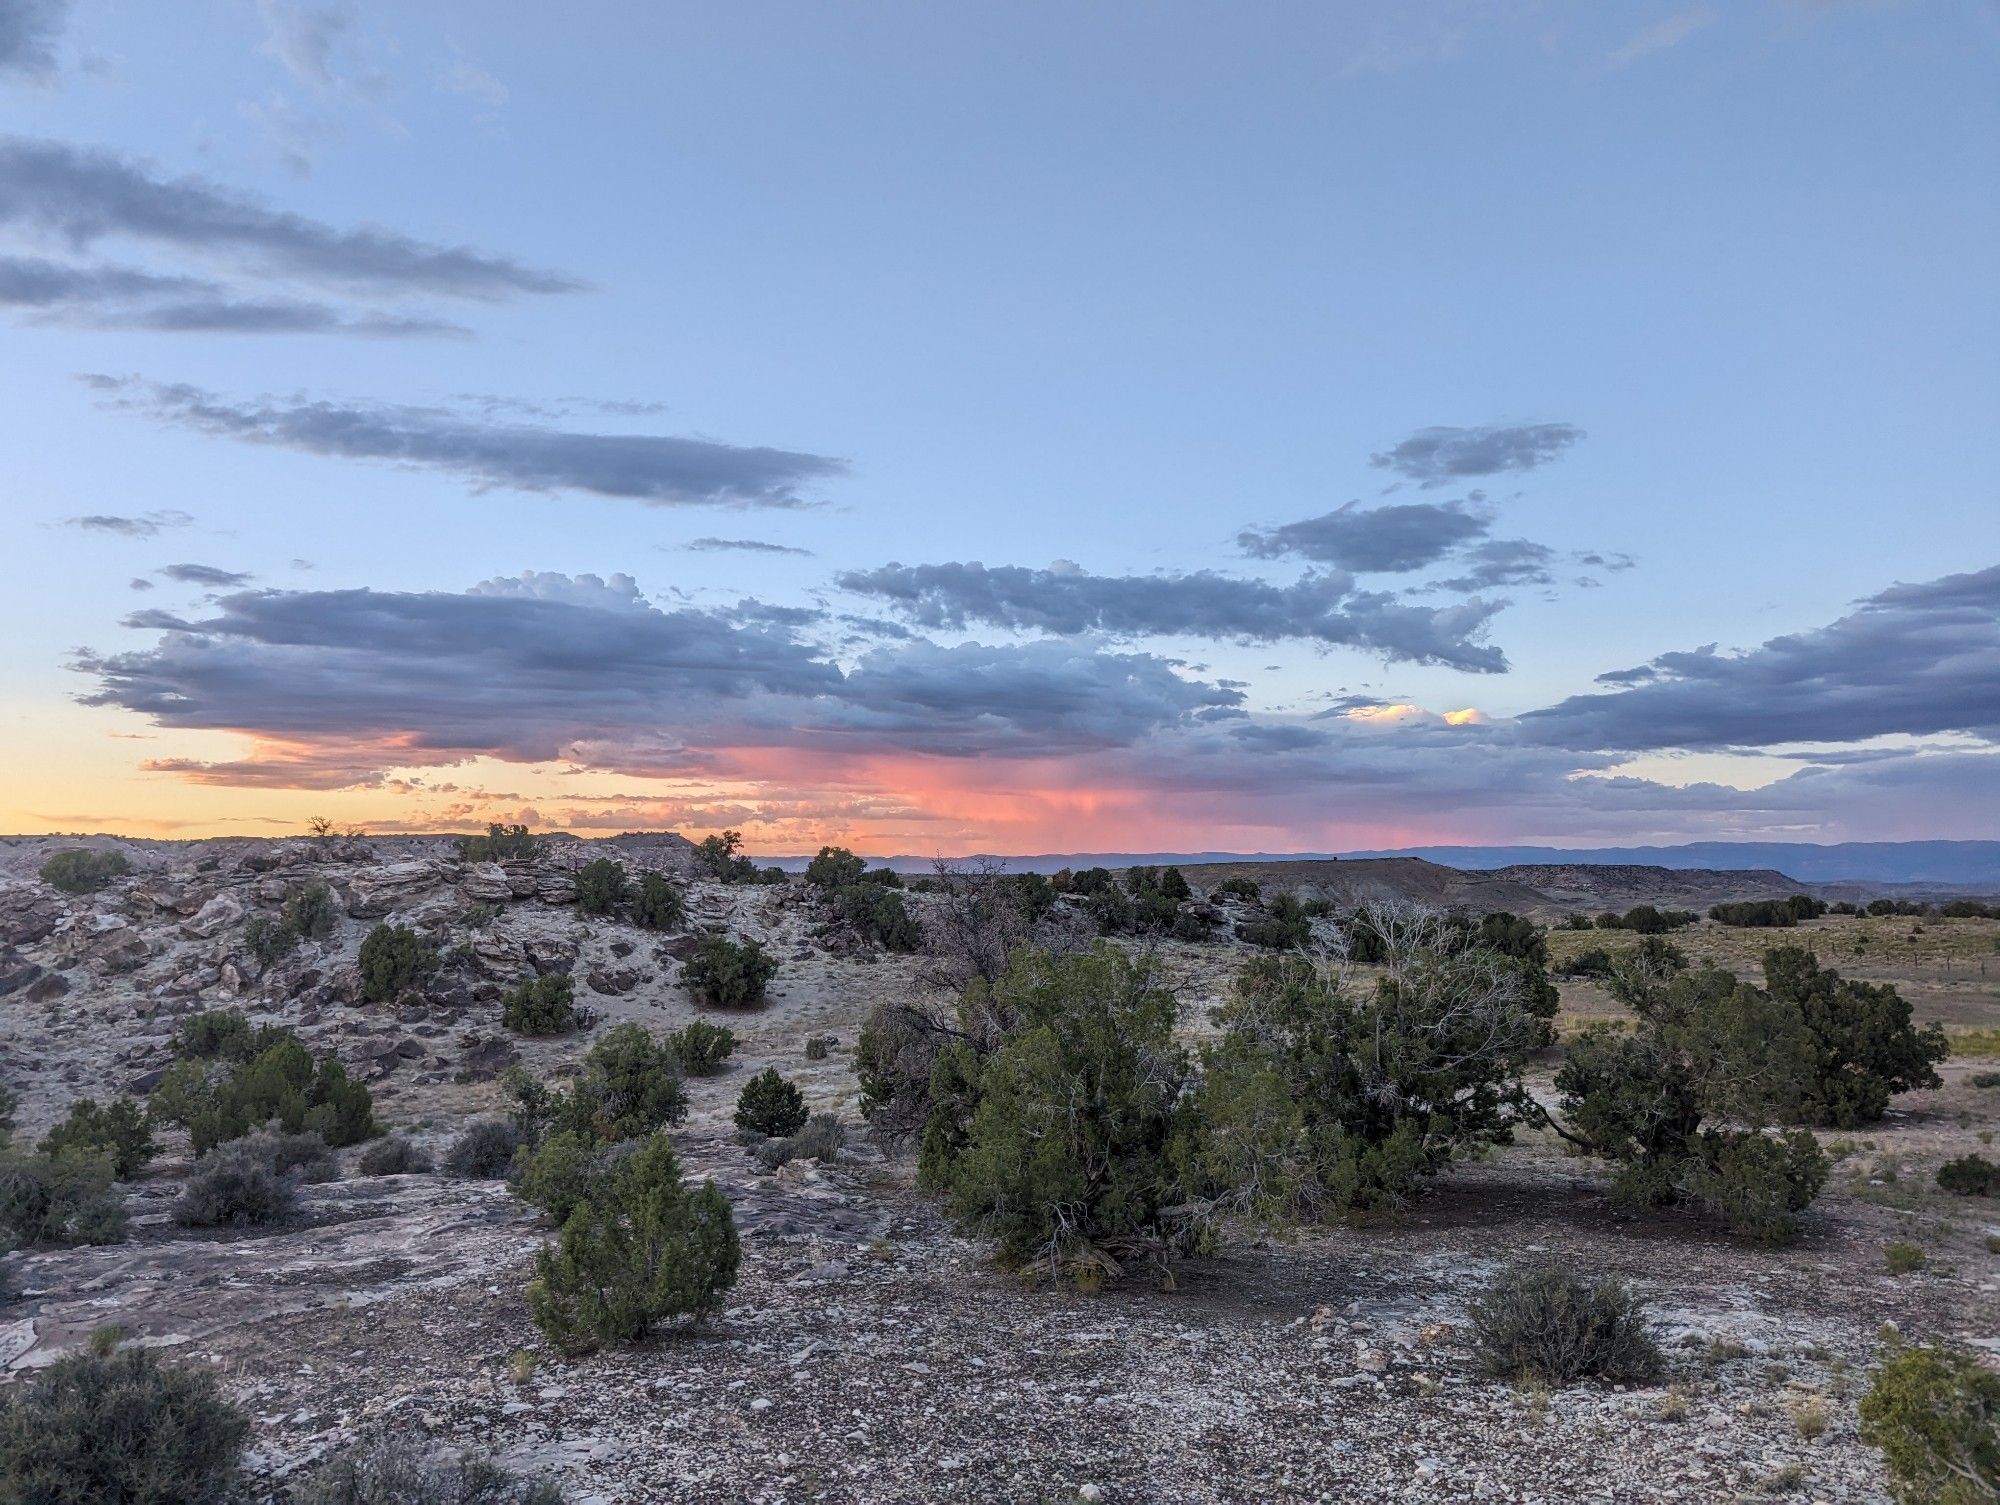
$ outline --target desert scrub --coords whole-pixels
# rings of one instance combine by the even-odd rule
[[[721,935],[704,936],[696,945],[684,963],[683,980],[696,1001],[712,1006],[737,1008],[757,1006],[764,1001],[767,985],[778,969],[777,959],[770,957],[754,939],[736,943]]]
[[[509,1029],[531,1037],[547,1037],[569,1032],[577,1026],[573,982],[567,974],[551,973],[521,983],[507,993],[503,1001],[503,1022]]]
[[[612,1343],[637,1341],[662,1322],[684,1316],[696,1322],[721,1309],[723,1293],[735,1282],[740,1261],[740,1246],[727,1200],[711,1180],[698,1187],[682,1183],[678,1159],[667,1135],[657,1134],[631,1153],[615,1159],[592,1194],[573,1211],[555,1241],[538,1251],[526,1300],[542,1333],[564,1353],[586,1352]]]
[[[343,1065],[331,1054],[317,1059],[291,1031],[280,1029],[251,1030],[239,1017],[213,1010],[190,1021],[176,1047],[179,1057],[152,1094],[149,1112],[153,1119],[185,1126],[198,1155],[270,1121],[289,1133],[313,1133],[335,1148],[360,1143],[378,1133],[368,1087],[349,1078]]]
[[[1906,1505],[1977,1505],[2000,1498],[2000,1377],[1967,1352],[1944,1346],[1905,1346],[1892,1339],[1872,1375],[1872,1385],[1859,1406],[1859,1434],[1863,1442],[1882,1451],[1896,1497]]]
[[[281,908],[281,923],[300,940],[326,940],[338,930],[340,918],[337,904],[329,885],[320,881],[311,881],[293,889],[288,895]]]
[[[827,1036],[816,1034],[806,1038],[803,1055],[809,1060],[822,1060],[829,1056],[829,1042]]]
[[[298,934],[277,917],[266,915],[258,915],[250,918],[245,924],[243,933],[245,944],[254,959],[262,966],[268,968],[295,949],[299,942]]]
[[[684,921],[686,910],[685,898],[680,888],[658,872],[648,872],[641,875],[630,901],[632,917],[642,928],[661,931],[674,929]]]
[[[2000,1193],[2000,1165],[1977,1154],[1968,1154],[1943,1164],[1937,1172],[1936,1183],[1943,1190],[1954,1195],[1990,1197]]]
[[[412,1440],[377,1438],[355,1446],[312,1469],[288,1496],[289,1505],[562,1505],[563,1495],[554,1482],[524,1479],[486,1458],[452,1453],[435,1445]]]
[[[669,1036],[666,1042],[686,1075],[704,1077],[714,1074],[733,1052],[736,1043],[732,1030],[703,1020],[696,1020]]]
[[[122,1198],[115,1189],[112,1157],[107,1152],[71,1149],[54,1154],[28,1154],[0,1146],[0,1254],[14,1248],[117,1244],[125,1239],[127,1222]]]
[[[527,1137],[516,1123],[502,1119],[481,1119],[469,1125],[446,1151],[443,1164],[448,1174],[465,1179],[497,1179],[507,1175],[517,1152],[527,1141]]]
[[[358,957],[363,998],[371,1002],[390,1002],[406,991],[418,987],[438,969],[440,960],[437,950],[411,929],[399,925],[377,924],[363,940]]]
[[[130,872],[130,864],[121,852],[72,849],[52,855],[38,870],[42,881],[66,894],[78,896],[99,891],[113,880]]]
[[[71,1151],[109,1154],[115,1176],[124,1181],[138,1172],[156,1155],[156,1147],[145,1115],[132,1098],[115,1098],[108,1107],[101,1107],[94,1099],[86,1098],[73,1102],[65,1119],[49,1132],[39,1144],[43,1155],[56,1155]]]
[[[526,1141],[535,1143],[550,1130],[565,1130],[606,1143],[641,1137],[685,1119],[687,1108],[677,1056],[670,1042],[656,1039],[638,1022],[623,1023],[606,1032],[586,1054],[580,1071],[568,1092],[548,1087],[517,1066],[502,1077],[502,1085],[514,1099],[513,1121]]]
[[[1891,1243],[1884,1249],[1884,1264],[1889,1273],[1899,1275],[1916,1272],[1924,1268],[1927,1263],[1926,1253],[1921,1247],[1911,1242],[1899,1240]]]
[[[1586,1376],[1617,1383],[1643,1382],[1657,1376],[1663,1364],[1643,1304],[1620,1282],[1607,1278],[1589,1281],[1553,1265],[1534,1265],[1504,1270],[1471,1306],[1475,1359],[1482,1373],[1516,1383],[1533,1380],[1558,1388]]]
[[[1797,1434],[1808,1442],[1816,1440],[1827,1431],[1831,1420],[1831,1408],[1826,1397],[1818,1392],[1792,1396],[1787,1403],[1787,1414]]]
[[[733,1121],[741,1129],[773,1138],[789,1137],[805,1126],[808,1116],[800,1089],[780,1075],[775,1068],[768,1068],[747,1083],[740,1094]]]
[[[93,1344],[8,1387],[0,1401],[0,1498],[25,1505],[217,1505],[236,1499],[242,1482],[239,1460],[251,1432],[247,1418],[223,1396],[213,1375],[202,1368],[163,1362],[156,1348],[117,1349],[93,1335]]]
[[[755,1153],[760,1166],[767,1170],[775,1170],[795,1160],[809,1158],[825,1164],[836,1163],[845,1142],[845,1129],[840,1120],[832,1114],[816,1114],[798,1132],[788,1137],[768,1139],[756,1147]]]
[[[557,1228],[563,1226],[573,1214],[598,1188],[607,1165],[605,1148],[594,1139],[568,1131],[549,1134],[539,1145],[520,1153],[510,1173],[510,1187],[519,1198],[543,1211]]]
[[[272,1159],[247,1140],[211,1152],[197,1162],[172,1210],[173,1219],[183,1227],[240,1229],[278,1224],[290,1220],[297,1211],[296,1178],[275,1168]]]
[[[404,1135],[393,1135],[371,1144],[361,1156],[357,1167],[362,1175],[372,1177],[431,1172],[434,1168],[432,1157]]]
[[[584,866],[576,875],[576,900],[578,911],[586,916],[611,916],[626,901],[628,886],[625,868],[613,859],[599,858]]]

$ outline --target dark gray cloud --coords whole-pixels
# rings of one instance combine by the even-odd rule
[[[350,311],[324,302],[242,295],[217,282],[108,265],[75,265],[34,258],[0,256],[0,306],[34,311],[40,320],[92,328],[182,332],[245,333],[342,333],[378,337],[424,336],[466,333],[463,327],[445,320]]]
[[[1357,572],[1403,572],[1430,565],[1489,531],[1490,520],[1466,501],[1388,505],[1364,509],[1352,502],[1320,516],[1267,529],[1246,529],[1237,539],[1248,554],[1264,558],[1295,556]]]
[[[1524,585],[1545,585],[1554,582],[1553,565],[1558,557],[1555,550],[1527,539],[1488,539],[1464,551],[1459,560],[1467,567],[1461,575],[1432,582],[1429,588],[1468,592]]]
[[[248,582],[252,577],[249,573],[231,571],[200,563],[180,563],[162,567],[157,574],[181,583],[219,588],[234,587]]]
[[[774,555],[812,556],[813,550],[755,539],[730,539],[714,537],[696,538],[685,546],[686,550],[700,552],[743,552]]]
[[[0,80],[10,74],[34,78],[46,77],[55,67],[54,45],[65,25],[70,7],[69,0],[0,0]]]
[[[1776,637],[1745,653],[1724,654],[1714,646],[1664,654],[1643,665],[1599,676],[1601,683],[1625,688],[1576,696],[1522,717],[1524,731],[1536,740],[1563,746],[1630,750],[1752,748],[1821,742],[1842,743],[1895,734],[1926,736],[1956,732],[2000,742],[2000,565],[1985,570],[1885,589],[1827,627]]]
[[[744,447],[682,437],[565,431],[534,425],[490,422],[439,409],[321,401],[233,403],[191,386],[153,384],[108,377],[88,378],[111,402],[205,434],[325,456],[424,467],[459,476],[479,489],[498,487],[537,492],[572,490],[660,505],[729,505],[786,508],[807,505],[798,487],[847,472],[844,461],[767,447]]]
[[[192,525],[194,518],[190,513],[176,509],[159,509],[135,516],[104,514],[87,514],[63,519],[63,525],[83,531],[103,533],[132,538],[152,538],[164,530]]]
[[[1533,469],[1557,458],[1586,435],[1581,429],[1566,423],[1463,428],[1433,427],[1419,430],[1389,450],[1372,456],[1372,463],[1430,488],[1473,478]]]
[[[161,634],[155,646],[133,653],[84,655],[76,666],[97,682],[86,703],[125,707],[169,728],[242,731],[269,746],[253,758],[228,764],[174,763],[167,771],[214,782],[328,787],[377,778],[384,769],[486,755],[523,762],[573,758],[593,766],[645,774],[714,766],[731,748],[760,747],[875,756],[912,750],[947,756],[1054,754],[1122,745],[1204,708],[1238,703],[1241,692],[1184,678],[1167,659],[1053,642],[948,648],[922,641],[871,650],[846,672],[788,626],[693,609],[664,611],[644,601],[629,578],[533,574],[456,593],[248,590],[223,597],[204,618],[151,609],[131,614],[125,625]]]
[[[1069,636],[1092,632],[1131,637],[1162,636],[1265,642],[1291,639],[1368,649],[1392,659],[1443,664],[1476,672],[1505,672],[1507,661],[1499,648],[1475,641],[1501,604],[1472,601],[1441,607],[1415,607],[1384,593],[1355,591],[1351,577],[1338,573],[1308,575],[1291,587],[1207,572],[1149,576],[1099,576],[1072,568],[1038,570],[973,562],[915,566],[896,564],[836,576],[839,588],[872,597],[921,627],[962,631],[976,624]]]
[[[343,229],[275,208],[256,198],[194,177],[164,177],[148,165],[112,152],[47,140],[0,137],[0,224],[20,232],[45,235],[78,252],[108,238],[127,239],[181,253],[246,261],[258,270],[349,290],[486,300],[577,290],[578,280],[473,249],[433,244],[381,228]]]

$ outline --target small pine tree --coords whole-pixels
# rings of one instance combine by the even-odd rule
[[[627,875],[622,865],[610,858],[599,858],[586,865],[576,875],[576,900],[579,913],[595,916],[611,916],[625,901],[627,894]]]
[[[778,969],[777,959],[770,957],[754,939],[736,943],[721,935],[704,936],[684,962],[684,981],[696,999],[711,1006],[739,1008],[755,1006],[763,1002],[767,985]]]
[[[551,973],[521,983],[506,994],[503,1001],[503,1021],[508,1028],[530,1037],[546,1037],[565,1033],[575,1028],[577,1023],[572,979],[567,974]]]
[[[687,910],[682,890],[660,873],[648,872],[641,876],[634,892],[631,905],[633,918],[642,928],[653,930],[670,930],[680,926]]]
[[[719,1070],[723,1061],[732,1053],[736,1042],[732,1030],[703,1020],[695,1020],[669,1037],[667,1042],[687,1076],[708,1076]]]
[[[773,1138],[786,1137],[796,1133],[806,1124],[808,1115],[800,1088],[780,1075],[775,1068],[769,1068],[752,1079],[742,1089],[733,1120],[739,1128]]]
[[[440,965],[437,951],[412,930],[399,925],[379,924],[363,939],[358,958],[363,997],[370,1002],[390,1002],[407,990],[421,985]]]
[[[113,880],[130,872],[130,863],[122,853],[79,848],[66,850],[50,857],[38,870],[42,881],[64,893],[77,896],[101,890]]]
[[[132,1098],[115,1098],[107,1109],[93,1099],[85,1098],[73,1102],[66,1118],[46,1135],[39,1146],[43,1154],[51,1156],[74,1150],[109,1153],[116,1178],[124,1181],[139,1172],[156,1154],[156,1148],[146,1116]]]

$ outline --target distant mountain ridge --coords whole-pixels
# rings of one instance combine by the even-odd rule
[[[1919,841],[1835,844],[1707,841],[1677,845],[1582,848],[1543,846],[1434,846],[1342,852],[1098,852],[1013,855],[995,858],[1015,871],[1053,872],[1063,867],[1158,865],[1168,863],[1191,865],[1415,857],[1463,870],[1486,871],[1525,866],[1646,866],[1680,870],[1771,871],[1802,883],[1919,884],[2000,891],[2000,841]],[[904,854],[870,860],[906,873],[928,871],[933,858]],[[793,870],[803,867],[807,856],[759,858]]]

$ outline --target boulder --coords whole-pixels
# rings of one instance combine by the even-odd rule
[[[0,888],[0,945],[30,944],[46,938],[55,931],[63,913],[52,894],[36,885],[21,884]]]
[[[493,1080],[520,1060],[519,1049],[509,1040],[499,1037],[470,1034],[461,1039],[462,1051],[459,1070],[468,1082],[481,1082]]]
[[[47,1002],[67,994],[70,987],[68,980],[62,974],[50,972],[43,975],[28,986],[23,996],[30,1002],[39,1003]]]
[[[632,991],[643,979],[643,974],[636,969],[630,968],[611,969],[600,966],[592,966],[585,971],[585,980],[591,991],[608,996],[622,996]]]
[[[574,874],[560,870],[540,869],[536,876],[536,895],[542,902],[553,905],[574,904],[576,897],[576,883]]]
[[[379,919],[406,905],[444,879],[438,863],[422,860],[407,860],[385,864],[357,873],[348,883],[346,907],[351,916],[362,919]]]
[[[489,929],[476,934],[470,941],[474,964],[490,975],[508,979],[522,978],[532,970],[524,947],[519,941]]]
[[[0,997],[5,997],[22,990],[29,988],[45,975],[45,971],[40,965],[26,960],[15,953],[0,957]]]
[[[499,864],[507,877],[512,895],[517,898],[527,898],[536,895],[538,884],[537,865],[530,859],[510,859]]]
[[[471,864],[459,883],[459,891],[469,901],[475,903],[505,903],[518,896],[508,872],[497,861]]]
[[[155,912],[190,916],[200,910],[209,897],[206,891],[180,882],[167,875],[154,875],[143,880],[132,888],[130,896],[135,905]]]
[[[182,933],[194,938],[208,939],[237,924],[243,919],[244,909],[239,901],[227,895],[216,895],[205,903],[189,918],[183,921],[180,927]]]

